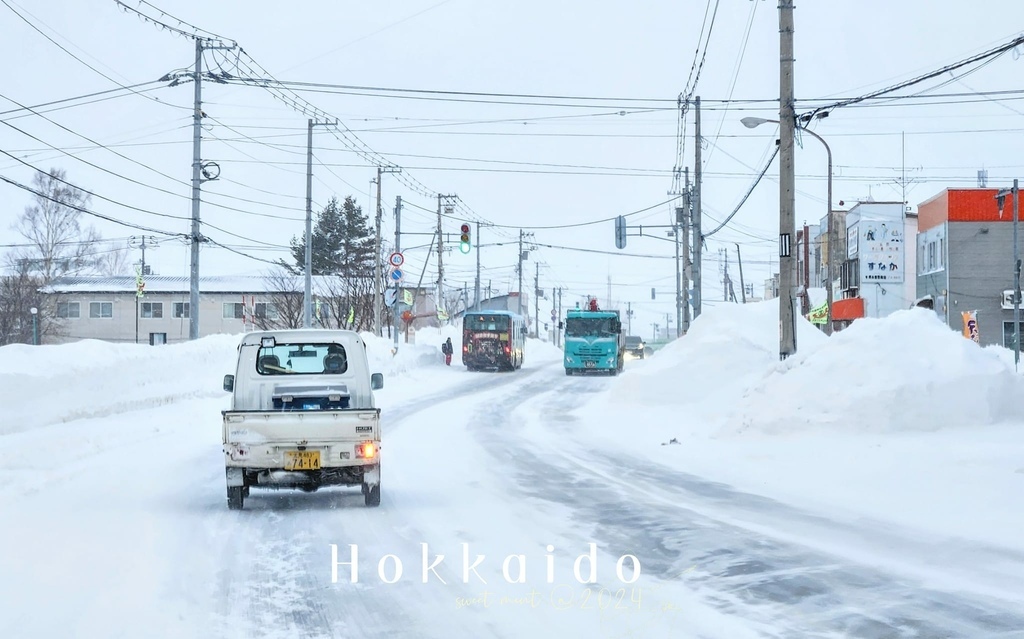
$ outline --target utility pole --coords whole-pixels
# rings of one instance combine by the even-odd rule
[[[658,332],[659,324],[655,323],[652,323],[653,330],[653,334],[652,341],[657,341],[658,337]]]
[[[561,321],[562,315],[562,289],[560,286],[558,289],[557,307],[558,305],[558,321]],[[560,347],[562,343],[561,336],[561,331],[559,330],[557,331],[558,339],[558,346]]]
[[[480,253],[482,244],[481,246],[480,232],[481,226],[479,223],[477,226],[476,253],[476,266],[475,289],[474,297],[476,309],[478,312],[480,310],[481,292],[481,258]]]
[[[796,121],[794,101],[794,0],[780,0],[779,9],[780,39],[780,227],[780,273],[779,300],[780,310],[780,359],[785,359],[795,354],[797,350],[793,297],[795,276],[794,257],[791,245],[795,232],[795,189],[794,140]]]
[[[438,266],[438,288],[436,308],[439,313],[443,307],[443,246],[442,223],[442,195],[438,193],[437,226]]]
[[[307,159],[306,192],[305,229],[304,282],[303,315],[303,327],[307,329],[311,328],[312,316],[311,269],[312,255],[312,145],[314,120],[308,118],[307,125]]]
[[[518,265],[517,269],[518,273],[518,289],[519,293],[518,298],[518,314],[522,316],[522,287],[523,265],[523,239],[524,231],[520,228],[519,240],[519,244],[518,246],[519,250]]]
[[[693,316],[695,320],[702,313],[702,202],[701,198],[702,176],[702,150],[700,97],[696,96],[695,102],[695,177],[692,220],[693,228],[693,263],[692,267],[694,284],[693,307]]]
[[[632,313],[631,306],[631,302],[627,302],[627,333],[632,335],[631,325]]]
[[[727,249],[723,249],[724,260],[723,277],[723,301],[729,301],[729,285],[728,264]]]
[[[1021,261],[1019,254],[1018,237],[1019,203],[1019,196],[1018,179],[1014,179],[1013,189],[1014,222],[1013,231],[1014,253],[1014,321],[1015,349],[1015,370],[1019,368],[1020,352],[1021,348],[1020,341],[1020,309],[1021,287],[1020,283]]]
[[[684,171],[685,179],[682,219],[681,223],[683,232],[682,251],[682,306],[683,314],[681,326],[681,334],[688,332],[690,325],[690,302],[689,298],[690,280],[690,235],[691,217],[690,213],[691,203],[689,177],[689,171],[687,167]]]
[[[535,262],[535,307],[535,322],[534,337],[539,339],[539,304],[541,296],[541,291],[539,285],[539,262]]]
[[[809,276],[810,272],[809,263],[809,228],[805,221],[802,229],[803,247],[803,271],[802,275],[803,281],[802,294],[801,298],[802,302],[802,315],[808,315],[810,311],[809,288]]]
[[[191,211],[191,228],[189,340],[199,339],[199,263],[200,243],[206,240],[201,233],[200,206],[201,182],[218,179],[220,169],[213,163],[204,166],[201,155],[202,119],[205,115],[202,109],[202,100],[203,50],[234,49],[236,45],[227,46],[210,42],[203,38],[195,37],[194,100],[193,125],[193,147]],[[217,170],[211,173],[210,167]]]
[[[671,324],[671,317],[669,313],[666,313],[666,338],[667,340],[670,334]]]
[[[332,125],[337,123],[322,123],[309,119],[307,123],[307,161],[306,184],[305,233],[303,323],[304,328],[312,328],[312,292],[311,288],[312,268],[312,170],[313,148],[313,130],[314,126]]]
[[[375,226],[376,230],[375,241],[375,268],[374,313],[374,330],[377,335],[382,335],[381,319],[383,303],[383,279],[381,254],[382,244],[381,229],[383,209],[381,200],[382,178],[383,173],[399,173],[400,169],[392,167],[384,167],[378,166],[376,182],[377,190],[377,202]]]
[[[744,280],[742,265],[742,260],[740,251],[740,247],[739,243],[736,243],[739,273],[741,286],[741,291],[742,303],[745,304],[746,302],[746,286]]]
[[[193,121],[193,152],[192,175],[191,230],[189,340],[199,339],[199,254],[201,237],[200,230],[200,189],[202,180],[201,139],[201,121],[203,115],[201,97],[203,51],[203,41],[197,37],[195,44],[194,106]]]
[[[396,199],[394,214],[395,214],[395,252],[400,254],[401,248],[401,221],[402,199],[399,194]],[[399,334],[399,322],[400,316],[399,309],[402,302],[399,299],[398,294],[401,288],[396,284],[396,295],[393,307],[394,345],[394,352],[397,353],[399,341],[398,332]]]
[[[135,298],[135,342],[139,343],[139,298],[143,294],[144,278],[149,274],[146,265],[145,254],[147,246],[154,245],[157,239],[153,236],[142,236],[131,236],[128,240],[128,244],[130,248],[137,248],[141,249],[141,261],[137,278],[137,292]],[[148,238],[149,244],[146,243]]]

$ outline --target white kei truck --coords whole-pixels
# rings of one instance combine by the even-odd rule
[[[225,375],[223,389],[232,393],[231,408],[222,412],[228,508],[240,511],[251,487],[277,489],[290,488],[312,492],[324,486],[361,486],[366,506],[373,507],[380,505],[380,452],[381,434],[380,411],[374,404],[373,391],[383,387],[383,375],[369,372],[365,341],[353,330],[292,329],[249,333],[240,342],[235,375]]]

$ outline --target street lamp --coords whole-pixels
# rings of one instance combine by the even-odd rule
[[[35,307],[31,307],[30,312],[32,316],[33,328],[33,345],[39,345],[38,324],[38,309]]]
[[[829,146],[822,137],[807,128],[797,127],[802,131],[806,132],[822,143],[825,148],[828,159],[827,188],[827,205],[828,211],[827,215],[828,255],[828,281],[826,286],[827,296],[827,313],[826,334],[832,334],[832,308],[833,302],[834,258],[838,241],[834,233],[832,205],[832,180],[833,168],[832,154]],[[779,123],[778,121],[754,117],[747,117],[740,120],[745,127],[752,129],[764,123]],[[820,113],[818,117],[826,117],[828,112]]]

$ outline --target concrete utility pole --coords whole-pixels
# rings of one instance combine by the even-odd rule
[[[742,303],[745,304],[746,302],[746,286],[744,280],[742,265],[742,260],[740,251],[740,247],[739,243],[736,243],[739,273],[741,286],[741,293]]]
[[[522,316],[522,287],[523,265],[523,241],[524,231],[520,229],[518,250],[519,248],[518,267],[517,269],[518,273],[518,289],[519,293],[518,298],[518,314]]]
[[[728,262],[727,249],[722,249],[724,258],[723,279],[722,281],[723,285],[723,301],[729,301],[729,293],[730,283],[728,271]]]
[[[803,246],[803,272],[801,276],[803,280],[802,295],[801,294],[802,306],[802,315],[808,315],[810,311],[809,286],[810,282],[809,277],[810,273],[809,260],[810,253],[809,248],[810,241],[809,234],[809,226],[805,223],[802,230]]]
[[[311,286],[312,270],[312,188],[313,130],[314,126],[336,125],[336,123],[317,122],[309,118],[307,125],[307,163],[306,182],[305,237],[304,276],[303,321],[304,328],[311,328],[312,322],[312,307],[313,307]]]
[[[213,162],[204,167],[201,154],[202,127],[201,122],[205,114],[202,109],[202,82],[203,68],[202,63],[204,50],[227,49],[235,49],[236,45],[227,46],[222,44],[216,44],[203,38],[195,37],[195,68],[193,76],[194,86],[193,144],[191,215],[190,297],[189,308],[189,340],[199,339],[199,263],[200,243],[206,240],[201,233],[200,206],[201,182],[218,179],[219,169]],[[216,174],[211,174],[208,169],[209,165],[217,169]]]
[[[691,216],[690,212],[691,204],[689,177],[689,171],[687,167],[684,171],[685,183],[681,226],[683,231],[682,252],[682,304],[683,314],[681,328],[681,334],[688,332],[690,325],[690,271],[692,267],[690,263],[690,236]]]
[[[780,253],[780,284],[779,288],[780,322],[780,359],[786,359],[797,352],[794,300],[795,268],[791,244],[795,234],[795,188],[794,141],[796,121],[794,102],[794,0],[780,0],[779,9],[780,39]]]
[[[695,177],[692,220],[693,228],[693,263],[692,267],[694,284],[693,307],[693,316],[695,320],[702,313],[702,202],[701,197],[702,175],[701,120],[700,97],[696,96],[695,102]]]
[[[632,313],[631,306],[631,302],[627,302],[627,333],[632,335],[631,325]]]
[[[374,303],[374,330],[377,335],[382,335],[382,321],[383,293],[384,289],[381,254],[382,244],[381,228],[383,211],[381,199],[382,179],[383,173],[399,173],[400,169],[392,167],[382,167],[378,166],[376,182],[377,190],[377,201],[375,225],[376,231],[375,240],[375,280]]]
[[[1014,322],[1015,346],[1015,371],[1019,366],[1021,345],[1020,344],[1020,309],[1021,287],[1020,283],[1021,261],[1019,254],[1018,235],[1019,205],[1019,196],[1018,179],[1014,179],[1013,188],[1014,221],[1013,230],[1014,254]]]
[[[539,304],[541,296],[541,291],[539,285],[539,262],[535,262],[535,298],[536,296],[535,305],[535,322],[534,337],[539,339]]]
[[[131,236],[128,240],[128,246],[131,248],[137,248],[141,249],[141,261],[138,274],[139,286],[135,298],[135,342],[139,343],[139,300],[140,296],[143,292],[142,285],[143,287],[144,277],[148,275],[145,257],[146,247],[156,244],[156,238],[153,236]]]
[[[481,291],[481,255],[480,257],[481,244],[480,233],[481,225],[477,224],[476,251],[476,266],[475,289],[474,297],[476,310],[480,311]]]
[[[395,252],[400,254],[401,248],[401,221],[402,199],[400,195],[396,197],[396,201],[394,213],[395,217]],[[402,289],[396,284],[396,297],[393,305],[394,347],[395,354],[397,353],[399,340],[399,324],[400,314],[399,309],[402,302],[399,298],[398,294]]]
[[[557,307],[558,306],[558,320],[560,323],[562,316],[562,289],[560,286],[558,289]],[[562,343],[561,336],[561,331],[556,329],[558,337],[557,344],[560,347]]]
[[[305,251],[303,321],[303,328],[311,328],[312,308],[311,278],[312,272],[312,145],[314,121],[310,118],[307,123],[307,161],[305,227]]]
[[[442,223],[442,195],[438,193],[437,226],[438,265],[438,289],[436,307],[437,311],[441,311],[443,307],[443,246]]]
[[[200,193],[202,177],[201,172],[201,122],[203,114],[201,100],[203,41],[197,38],[195,42],[195,55],[193,137],[192,190],[191,215],[192,219],[191,232],[190,289],[189,340],[199,339],[199,257],[201,236],[200,229]]]

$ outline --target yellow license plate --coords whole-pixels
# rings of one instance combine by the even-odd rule
[[[321,458],[320,451],[285,451],[285,470],[317,470],[321,468]]]

